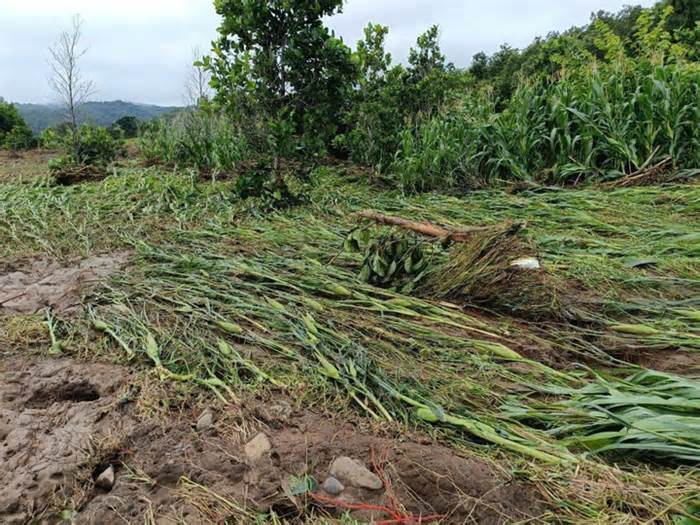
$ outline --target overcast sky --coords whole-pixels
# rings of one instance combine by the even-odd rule
[[[85,75],[96,82],[98,90],[94,98],[101,100],[117,99],[166,105],[180,105],[183,101],[183,86],[192,48],[197,45],[206,50],[216,35],[218,20],[211,0],[0,0],[0,96],[15,102],[44,102],[53,100],[48,84],[47,50],[61,30],[69,26],[71,15],[79,12],[85,20],[85,43],[90,49],[82,65]],[[396,60],[403,60],[418,35],[434,23],[441,27],[441,46],[449,60],[460,66],[467,66],[477,51],[494,52],[503,41],[517,47],[524,47],[536,36],[586,23],[591,12],[603,9],[614,11],[629,3],[652,5],[654,0],[457,0],[347,0],[343,13],[330,19],[329,24],[348,44],[353,45],[362,35],[362,28],[370,21],[390,26],[388,47]]]

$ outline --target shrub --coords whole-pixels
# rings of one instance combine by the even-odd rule
[[[62,135],[55,133],[48,133],[43,137],[47,142],[56,141],[65,152],[60,158],[54,159],[49,163],[49,169],[52,174],[58,176],[70,174],[76,181],[85,177],[88,172],[102,173],[104,168],[116,159],[123,151],[123,141],[120,136],[114,137],[107,128],[88,125],[82,125],[75,134],[70,132]]]
[[[136,117],[130,116],[126,116],[119,119],[110,126],[110,130],[112,133],[121,134],[122,137],[127,138],[134,138],[138,135],[139,125],[139,121]]]
[[[15,126],[5,135],[4,146],[13,151],[25,150],[36,146],[37,142],[33,136],[31,131],[28,127],[20,126]]]
[[[303,176],[300,176],[299,170],[283,170],[278,167],[274,167],[272,162],[264,160],[258,162],[252,167],[243,171],[236,178],[234,189],[236,196],[242,199],[256,199],[258,209],[280,209],[303,203],[307,200],[308,188]]]
[[[416,47],[410,51],[408,68],[398,65],[391,67],[391,55],[385,52],[384,46],[388,28],[371,24],[364,30],[365,38],[358,43],[357,58],[360,65],[361,75],[354,99],[345,117],[348,131],[336,140],[337,145],[347,150],[352,160],[376,167],[381,173],[391,164],[394,155],[401,145],[406,124],[421,115],[429,116],[435,113],[457,87],[462,85],[463,75],[447,64],[438,44],[438,29],[435,25],[418,38]]]
[[[64,142],[67,131],[59,126],[48,128],[40,133],[38,141],[41,147],[48,149],[58,149],[62,147]]]
[[[173,118],[155,120],[143,126],[139,142],[141,154],[148,163],[162,163],[192,168],[215,175],[232,170],[243,160],[249,157],[249,142],[255,134],[255,130],[244,133],[239,126],[234,126],[231,120],[221,115],[213,115],[198,111],[182,112]]]
[[[70,161],[76,164],[89,165],[106,165],[115,160],[123,149],[123,142],[120,137],[115,138],[106,128],[102,127],[88,125],[84,125],[79,128],[77,135],[77,144],[76,153],[71,152],[68,157]]]

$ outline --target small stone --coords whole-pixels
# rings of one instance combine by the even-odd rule
[[[266,434],[261,432],[244,446],[245,453],[249,460],[255,462],[262,458],[265,454],[271,450],[272,446]]]
[[[322,489],[327,493],[331,495],[336,496],[340,494],[345,488],[343,484],[338,480],[331,476],[326,479],[322,485]]]
[[[196,426],[196,430],[199,432],[203,432],[209,429],[213,424],[214,420],[214,416],[211,410],[207,409],[200,416],[197,421]]]
[[[101,488],[107,490],[111,490],[114,484],[115,480],[115,472],[113,466],[110,466],[102,472],[96,479],[96,485]]]
[[[383,488],[383,484],[380,478],[367,469],[363,464],[349,457],[343,456],[334,460],[330,467],[330,474],[337,479],[348,482],[351,486],[373,490],[379,490]]]

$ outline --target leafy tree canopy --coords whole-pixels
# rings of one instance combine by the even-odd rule
[[[212,58],[205,58],[202,64],[212,72],[212,85],[217,91],[216,102],[229,111],[241,113],[254,108],[277,120],[275,133],[297,133],[304,141],[328,142],[336,131],[336,124],[357,73],[356,65],[351,59],[351,51],[324,26],[322,18],[337,12],[342,8],[342,0],[215,0],[215,8],[224,21],[219,29],[220,37],[214,46]],[[289,126],[278,126],[280,120],[288,120]],[[278,137],[276,149],[285,141]]]
[[[0,101],[0,145],[4,145],[15,150],[20,149],[24,149],[30,146],[32,142],[32,133],[26,123],[13,104]]]
[[[139,121],[136,117],[132,116],[126,116],[119,119],[113,124],[113,128],[121,130],[125,138],[132,138],[137,136],[138,132],[139,125]]]

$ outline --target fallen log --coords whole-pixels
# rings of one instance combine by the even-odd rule
[[[421,222],[410,220],[395,216],[385,215],[372,210],[366,210],[355,213],[356,217],[372,220],[380,224],[394,226],[412,231],[428,237],[432,237],[443,241],[460,242],[466,242],[473,238],[473,234],[491,230],[495,228],[503,228],[509,226],[505,224],[501,224],[486,226],[480,226],[458,229],[448,229],[425,221]],[[520,229],[522,224],[509,225]]]

